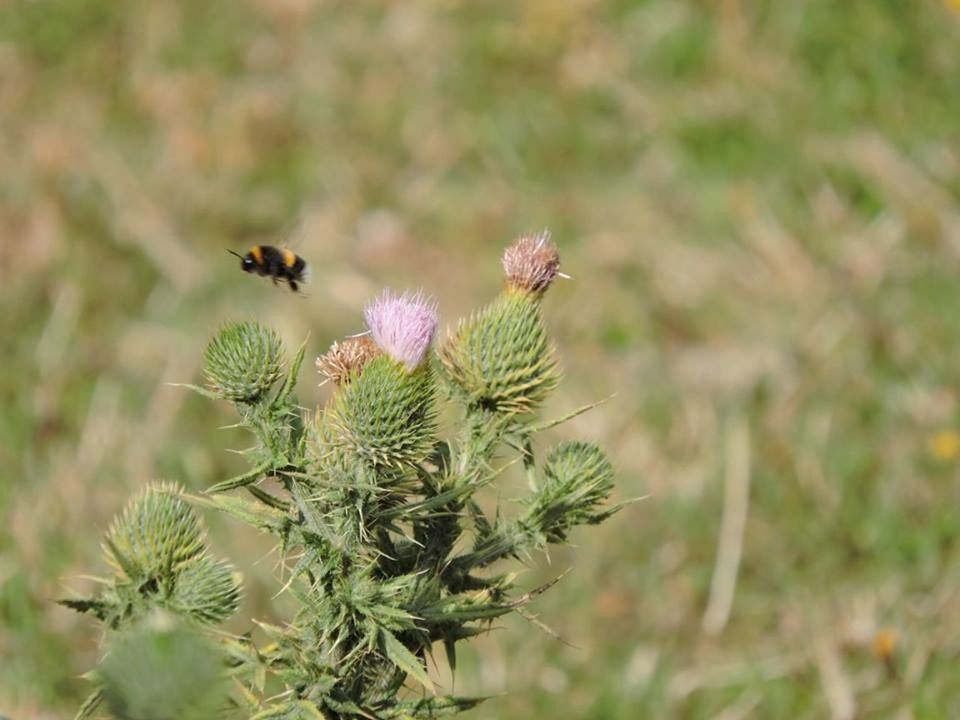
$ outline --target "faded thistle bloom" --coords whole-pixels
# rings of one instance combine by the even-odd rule
[[[421,292],[408,292],[398,295],[387,289],[366,307],[364,315],[374,341],[388,355],[411,371],[420,366],[426,355],[438,323],[436,303]]]
[[[381,352],[377,345],[368,335],[364,335],[333,343],[328,352],[316,359],[316,366],[319,373],[339,386],[349,382],[351,375],[360,373],[364,366]]]
[[[559,272],[559,254],[548,230],[544,230],[537,234],[521,236],[503,253],[502,262],[508,285],[514,288],[539,295],[545,292]]]

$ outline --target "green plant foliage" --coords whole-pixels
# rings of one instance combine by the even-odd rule
[[[109,644],[107,653],[97,672],[106,706],[116,718],[123,720],[211,720],[223,718],[227,700],[223,678],[223,660],[215,645],[182,625],[172,625],[161,618],[118,635]]]
[[[517,413],[531,413],[558,381],[554,353],[541,320],[540,299],[557,271],[559,257],[546,234],[514,245],[505,267],[509,277],[537,279],[535,293],[513,287],[460,327],[443,354],[462,418],[454,437],[439,439],[436,422],[437,375],[425,354],[436,328],[436,311],[430,300],[419,294],[385,295],[366,315],[392,347],[379,347],[344,372],[326,373],[338,384],[331,399],[310,423],[304,421],[291,394],[304,349],[285,371],[277,364],[282,353],[275,334],[251,323],[227,325],[206,350],[206,372],[215,393],[197,387],[203,394],[236,399],[241,424],[258,439],[246,453],[251,470],[214,485],[193,501],[217,509],[276,538],[288,571],[283,587],[298,604],[294,616],[283,625],[259,624],[268,641],[259,647],[247,638],[221,638],[238,691],[234,701],[255,718],[375,720],[445,717],[476,706],[482,698],[440,696],[426,661],[439,643],[455,670],[457,643],[487,631],[492,621],[521,608],[549,586],[522,593],[515,585],[516,575],[487,571],[497,560],[528,557],[552,543],[566,542],[575,526],[598,523],[617,510],[604,505],[613,488],[613,468],[600,450],[590,443],[562,443],[539,468],[531,442],[537,427],[517,421]],[[106,544],[121,573],[98,598],[68,602],[118,628],[158,607],[201,626],[221,622],[235,610],[240,591],[229,566],[206,557],[200,528],[181,494],[166,486],[152,488],[119,518]],[[534,488],[520,516],[487,515],[473,496],[498,477],[493,460],[501,454],[516,455]],[[160,695],[116,691],[103,687],[112,708],[165,706]],[[111,655],[100,676],[117,685]],[[317,365],[323,371],[342,355],[333,354]],[[246,375],[245,368],[270,367],[262,375]],[[276,394],[270,389],[286,374]]]

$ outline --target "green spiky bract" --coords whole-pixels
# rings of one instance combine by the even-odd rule
[[[520,413],[533,411],[556,386],[559,379],[556,367],[555,354],[543,324],[540,302],[536,295],[515,289],[507,289],[488,306],[459,325],[456,331],[440,349],[440,358],[449,378],[468,404],[502,413]]]
[[[388,356],[382,355],[368,362],[360,376],[342,388],[322,418],[332,426],[332,441],[375,467],[397,468],[418,463],[426,457],[435,442],[434,381],[430,367],[426,364],[411,372]]]
[[[411,370],[384,352],[346,374],[316,418],[304,417],[293,394],[305,347],[282,369],[282,350],[274,333],[253,323],[228,324],[209,344],[204,358],[211,389],[195,388],[209,397],[234,399],[240,422],[257,440],[243,453],[250,467],[188,499],[273,536],[282,562],[281,590],[292,597],[297,610],[280,624],[257,623],[259,644],[249,634],[218,637],[235,687],[231,697],[241,716],[261,720],[412,720],[452,716],[477,705],[481,698],[443,696],[426,662],[441,648],[454,672],[459,643],[487,631],[496,619],[520,609],[553,583],[522,592],[515,575],[494,566],[510,559],[526,561],[552,544],[567,542],[576,527],[601,522],[618,509],[605,504],[613,486],[611,464],[594,444],[563,442],[540,464],[533,447],[536,433],[563,420],[534,424],[531,415],[557,383],[556,359],[541,318],[541,294],[511,287],[461,325],[440,351],[440,364],[430,357]],[[174,488],[156,485],[120,516],[104,543],[117,572],[97,597],[64,601],[123,633],[160,607],[200,631],[222,620],[236,608],[239,590],[229,566],[207,557],[203,535],[183,495]],[[532,490],[518,507],[491,506],[476,496],[512,468],[522,469]],[[440,437],[437,426],[437,365],[451,388],[457,419],[452,437]],[[89,716],[101,696],[95,693],[80,712]]]
[[[282,358],[282,347],[280,339],[276,332],[253,321],[227,323],[209,342],[204,352],[204,372],[211,392],[220,397],[240,403],[254,403],[265,397],[281,376]]]

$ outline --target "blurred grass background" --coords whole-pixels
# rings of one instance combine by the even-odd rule
[[[573,280],[551,290],[545,308],[564,360],[567,380],[547,412],[555,415],[616,391],[615,399],[555,433],[599,440],[619,466],[619,497],[650,495],[523,578],[532,584],[570,566],[575,569],[535,607],[565,644],[522,621],[507,623],[468,651],[455,691],[496,695],[471,718],[949,718],[960,708],[960,481],[956,355],[960,326],[960,9],[953,0],[834,2],[827,0],[562,0],[374,2],[367,0],[8,0],[0,3],[0,661],[0,712],[16,720],[72,716],[98,652],[94,627],[52,601],[100,570],[98,538],[129,495],[156,476],[202,488],[238,469],[230,411],[166,384],[195,380],[206,336],[227,318],[254,316],[279,328],[291,347],[309,333],[311,357],[359,327],[361,305],[383,285],[422,286],[439,298],[446,323],[486,300],[499,287],[499,250],[518,232],[551,227]],[[306,300],[241,273],[224,249],[288,240],[316,269]],[[247,599],[237,621],[267,614],[274,586],[269,545],[212,516],[214,544],[247,574]],[[705,623],[725,506],[743,553],[728,618],[721,606]],[[745,477],[751,482],[741,536],[733,508]],[[308,406],[323,398],[306,371],[299,392]]]

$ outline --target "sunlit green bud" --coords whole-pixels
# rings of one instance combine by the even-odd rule
[[[214,623],[222,622],[235,612],[239,604],[240,596],[239,578],[228,562],[217,562],[204,555],[182,567],[176,578],[174,591],[168,604],[168,608],[179,615],[189,617],[199,622]]]
[[[173,483],[151,485],[129,504],[114,521],[105,540],[105,553],[108,561],[132,580],[137,581],[160,576],[175,571],[180,565],[200,556],[204,551],[204,535],[195,512],[181,496],[179,490]]]
[[[204,352],[204,371],[210,390],[218,396],[237,402],[254,403],[264,397],[281,376],[282,344],[276,332],[253,321],[227,323],[209,342]]]
[[[403,364],[387,355],[379,355],[367,363],[361,375],[340,389],[324,415],[331,442],[343,447],[373,466],[398,467],[417,463],[428,455],[435,441],[434,378],[428,363],[411,371]]]
[[[516,289],[508,289],[479,313],[461,322],[456,330],[441,346],[438,353],[449,378],[463,394],[468,404],[503,413],[528,412],[534,410],[558,383],[555,354],[543,324],[540,305],[536,295]]]
[[[549,456],[545,464],[543,485],[527,500],[528,508],[523,518],[523,525],[542,537],[548,543],[558,543],[565,542],[570,531],[575,525],[598,524],[612,515],[617,509],[601,508],[613,490],[614,469],[604,453],[594,444],[580,441],[562,442]]]

